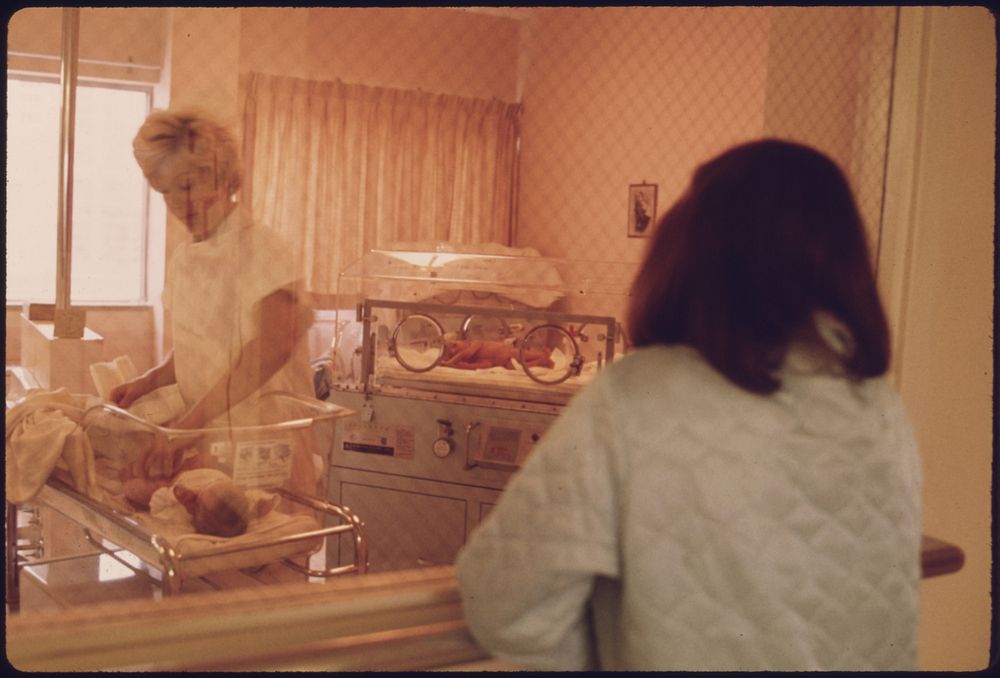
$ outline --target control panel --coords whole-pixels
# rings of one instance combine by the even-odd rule
[[[485,468],[494,468],[502,470],[514,471],[521,466],[535,443],[541,438],[541,427],[519,422],[502,421],[484,422],[483,431],[476,451],[472,457],[475,463]]]
[[[555,417],[556,412],[519,411],[450,402],[439,402],[334,391],[329,399],[360,413],[340,424],[331,454],[330,499],[348,506],[365,522],[369,539],[371,572],[404,569],[423,565],[451,563],[473,529],[499,500],[503,488],[529,455]]]

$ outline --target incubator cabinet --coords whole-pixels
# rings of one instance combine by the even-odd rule
[[[452,562],[472,529],[485,517],[509,479],[566,404],[607,365],[623,356],[628,346],[622,323],[635,266],[616,262],[572,261],[541,257],[528,250],[440,245],[430,249],[372,250],[340,273],[337,299],[350,310],[339,312],[331,360],[330,400],[357,412],[338,429],[330,461],[330,498],[363,516],[368,529],[372,572]]]

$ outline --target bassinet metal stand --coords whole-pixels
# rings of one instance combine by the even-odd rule
[[[133,554],[163,574],[162,588],[165,596],[179,594],[185,575],[185,569],[196,563],[204,564],[206,559],[251,552],[261,549],[319,540],[350,532],[354,549],[354,559],[352,564],[318,570],[303,566],[288,558],[281,559],[288,567],[309,577],[331,577],[350,573],[365,574],[368,568],[368,547],[364,524],[350,509],[313,497],[301,495],[281,488],[268,488],[285,499],[318,512],[325,517],[337,520],[336,524],[313,530],[280,536],[244,544],[222,544],[192,553],[180,553],[166,537],[152,533],[128,515],[106,506],[76,491],[61,481],[51,480],[43,488],[34,502],[51,508],[82,527],[86,537],[99,551],[69,557],[78,558],[104,553],[118,559],[115,552],[104,547],[102,542],[107,541]],[[6,601],[10,612],[17,612],[20,605],[20,571],[23,567],[44,564],[70,558],[30,559],[18,552],[17,507],[6,502]],[[310,555],[319,549],[305,547]]]

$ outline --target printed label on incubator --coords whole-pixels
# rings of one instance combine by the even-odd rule
[[[247,487],[277,485],[281,485],[291,477],[292,456],[293,452],[289,443],[282,441],[250,441],[237,443],[234,457],[233,478],[236,483]]]
[[[482,456],[483,460],[502,462],[512,465],[516,463],[521,439],[521,430],[494,426],[489,429]]]
[[[355,421],[345,424],[345,430],[343,442],[343,450],[404,458],[412,458],[415,445],[413,431],[411,427],[378,425],[372,423]]]
[[[403,458],[413,458],[415,444],[414,440],[415,436],[412,428],[403,426],[396,427],[397,449],[396,456]]]

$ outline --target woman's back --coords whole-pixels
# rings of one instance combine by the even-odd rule
[[[920,535],[920,471],[911,429],[898,397],[884,378],[890,363],[890,341],[860,214],[845,175],[829,156],[799,143],[766,138],[735,146],[698,167],[687,190],[660,219],[631,290],[627,333],[635,350],[602,372],[555,422],[460,556],[458,571],[469,628],[481,643],[504,658],[544,668],[752,669],[915,669]]]
[[[463,554],[458,567],[471,630],[488,649],[507,659],[550,668],[582,668],[588,664],[585,622],[569,622],[563,613],[581,593],[573,583],[578,571],[596,573],[591,601],[599,667],[621,669],[911,669],[915,667],[919,536],[919,469],[909,424],[891,387],[881,378],[858,382],[811,372],[811,359],[795,350],[781,373],[784,388],[769,397],[752,394],[731,384],[690,348],[658,346],[635,351],[608,369],[553,425],[524,469],[514,478],[495,512]],[[487,560],[489,575],[476,571]]]
[[[659,347],[638,351],[610,374],[605,388],[619,424],[608,442],[618,447],[613,460],[620,482],[622,577],[621,603],[604,605],[607,583],[597,584],[595,622],[604,648],[624,665],[688,668],[749,669],[915,668],[919,527],[919,469],[909,425],[893,390],[881,378],[860,383],[810,372],[797,352],[782,373],[783,389],[764,398],[733,386],[686,347]],[[642,390],[645,397],[617,400],[617,396]]]

